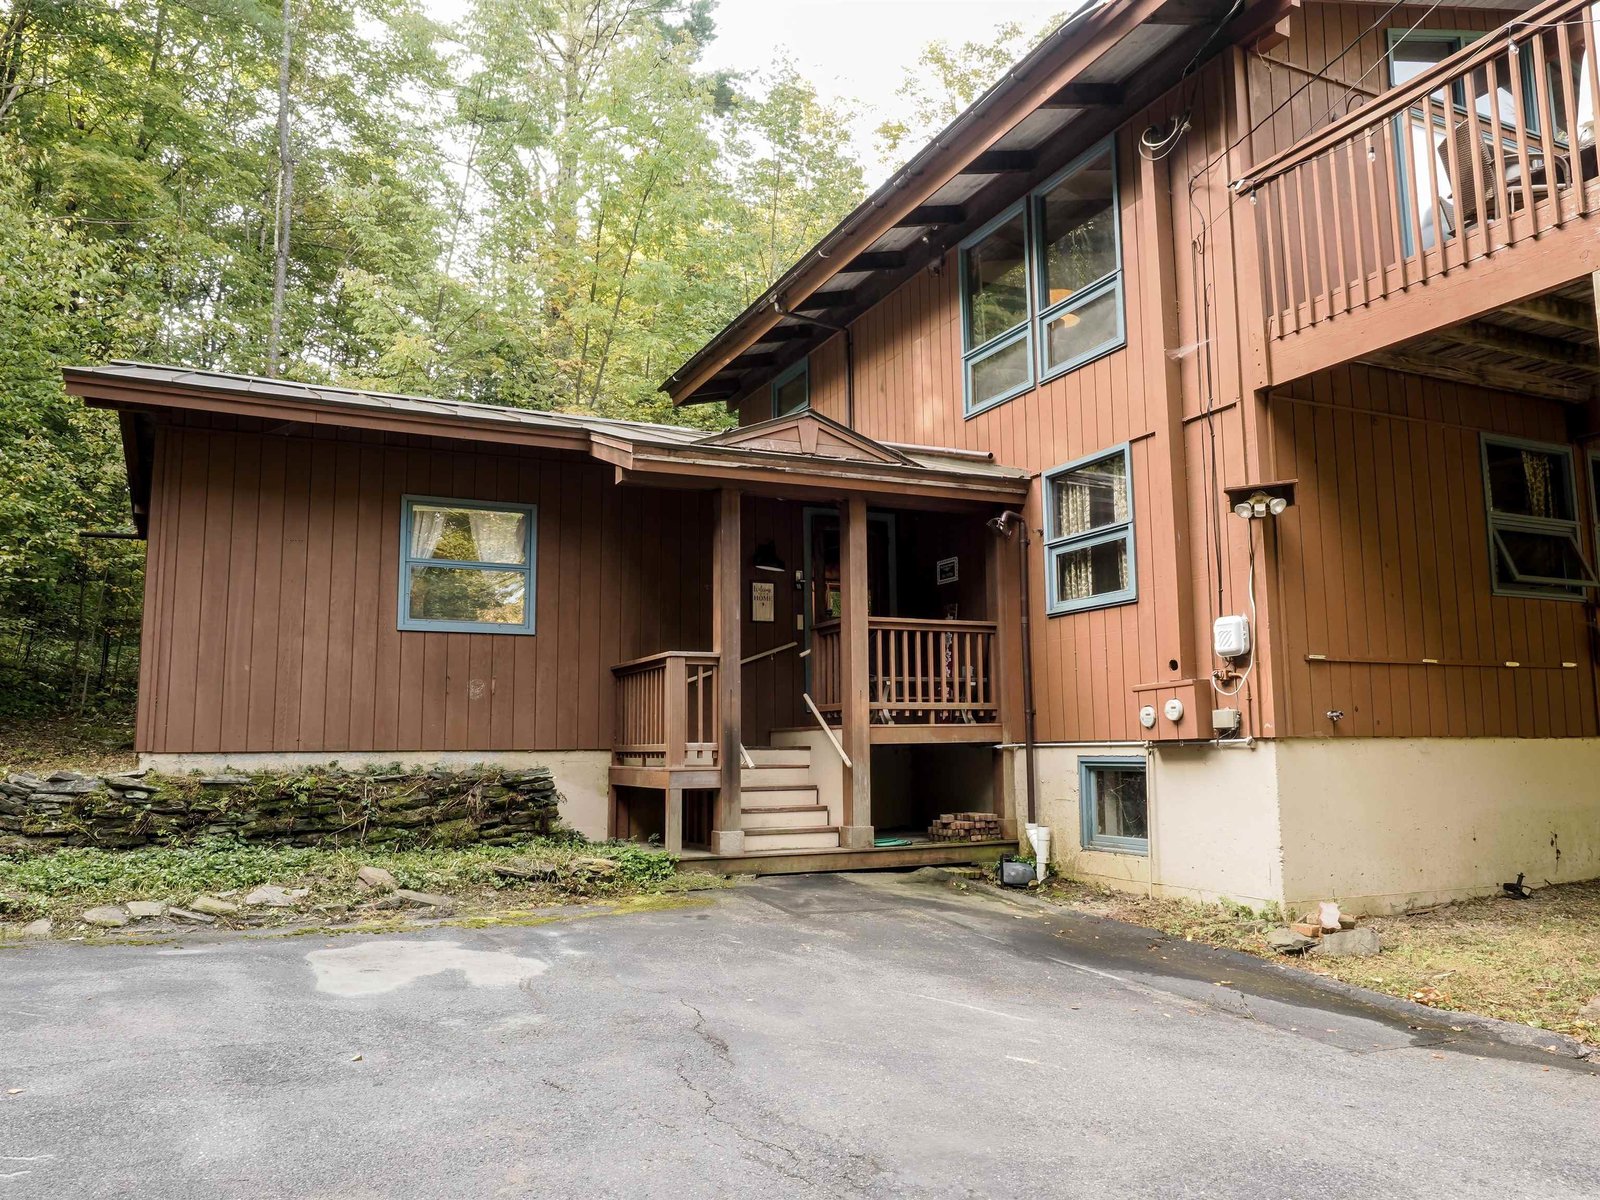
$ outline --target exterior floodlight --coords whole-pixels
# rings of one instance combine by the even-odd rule
[[[1296,479],[1273,482],[1241,485],[1224,489],[1228,501],[1235,515],[1246,520],[1260,520],[1280,515],[1293,505]]]

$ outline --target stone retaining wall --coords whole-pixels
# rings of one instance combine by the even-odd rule
[[[125,848],[200,836],[225,836],[298,845],[336,843],[503,844],[555,830],[560,797],[550,771],[538,768],[513,771],[487,769],[396,773],[317,771],[280,774],[165,776],[144,772],[99,776],[61,770],[45,778],[10,773],[0,785],[0,852],[73,846]]]

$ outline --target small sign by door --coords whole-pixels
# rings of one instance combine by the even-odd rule
[[[772,623],[775,619],[775,584],[767,581],[751,581],[751,620],[755,623]]]
[[[941,586],[957,582],[959,577],[959,557],[950,557],[936,561],[936,585]]]

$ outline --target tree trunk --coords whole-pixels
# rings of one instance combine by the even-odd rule
[[[282,0],[282,35],[279,73],[277,132],[279,162],[278,198],[274,236],[275,260],[270,329],[266,360],[266,375],[277,378],[280,368],[282,330],[290,240],[290,229],[293,198],[294,164],[290,143],[289,99],[292,39],[291,0]]]

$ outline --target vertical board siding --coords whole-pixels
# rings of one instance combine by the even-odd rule
[[[709,641],[707,508],[702,493],[614,487],[609,467],[577,461],[349,434],[290,437],[265,435],[223,418],[195,418],[158,428],[149,546],[138,748],[150,752],[358,751],[604,749],[610,744],[613,663],[664,649],[704,649]],[[408,492],[539,504],[536,635],[398,631],[400,498]]]
[[[1493,595],[1480,457],[1480,434],[1490,432],[1566,444],[1566,416],[1560,404],[1352,364],[1276,389],[1270,402],[1278,461],[1285,474],[1299,478],[1296,505],[1277,521],[1277,557],[1283,603],[1278,663],[1286,686],[1287,733],[1334,736],[1593,736],[1597,721],[1585,607],[1579,603]],[[1580,458],[1579,511],[1587,510]]]
[[[1210,666],[1211,619],[1219,612],[1244,612],[1249,530],[1219,508],[1221,487],[1254,476],[1265,448],[1245,445],[1242,406],[1246,340],[1233,264],[1233,198],[1226,185],[1234,98],[1226,64],[1216,62],[1202,72],[1180,101],[1191,109],[1191,131],[1173,154],[1170,170],[1179,345],[1159,349],[1177,358],[1182,407],[1181,445],[1189,522],[1181,530],[1150,502],[1158,463],[1152,436],[1167,415],[1147,339],[1162,335],[1149,327],[1158,257],[1139,244],[1135,205],[1141,203],[1137,133],[1171,116],[1181,102],[1172,96],[1130,120],[1117,135],[1126,346],[969,418],[964,417],[958,258],[951,250],[934,271],[921,271],[855,322],[855,426],[879,440],[988,451],[1002,464],[1040,472],[1124,442],[1131,442],[1138,602],[1046,617],[1045,557],[1036,542],[1031,570],[1038,735],[1043,740],[1128,740],[1146,737],[1136,718],[1147,685],[1175,678],[1158,646],[1157,627],[1177,620],[1179,585],[1193,589],[1193,632],[1202,674]],[[845,420],[842,338],[834,337],[811,357],[812,405],[830,417]],[[1191,549],[1192,579],[1158,579],[1155,547],[1171,537],[1187,538]],[[1255,732],[1275,731],[1263,663],[1240,698]],[[1036,486],[1024,509],[1034,531],[1044,526],[1043,494]],[[1266,562],[1258,546],[1257,591],[1266,591]]]

